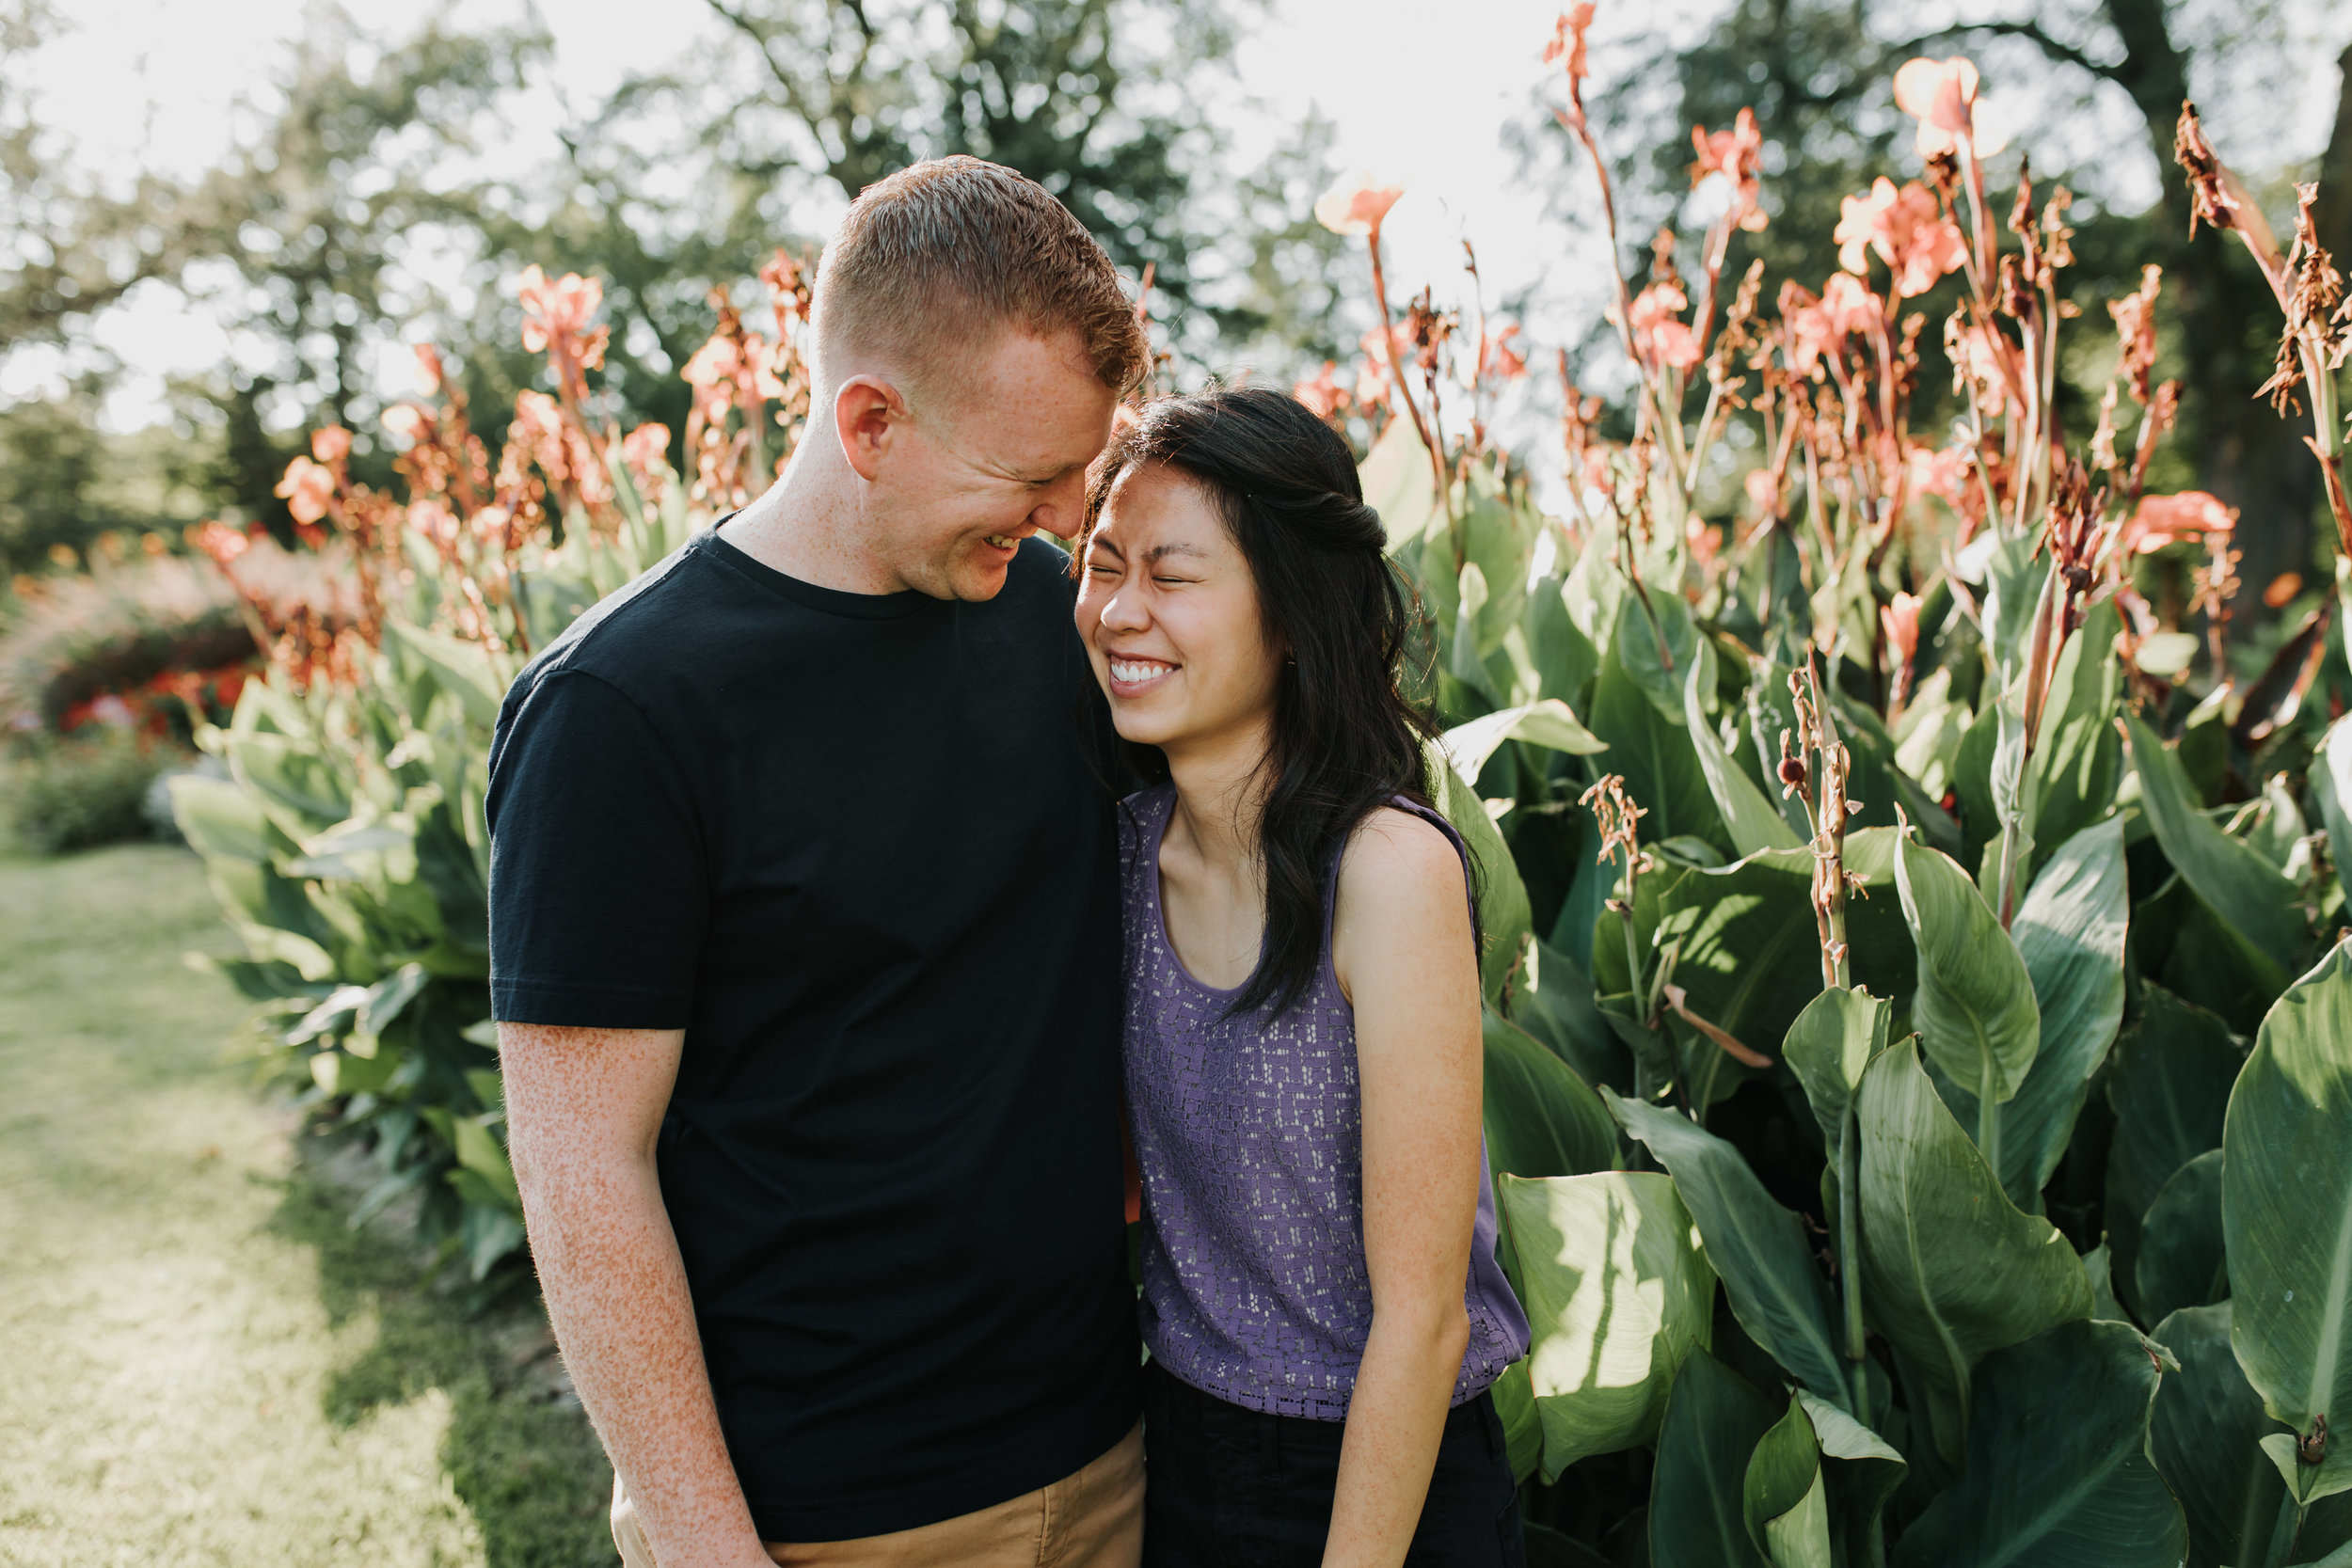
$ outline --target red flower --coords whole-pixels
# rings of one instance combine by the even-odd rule
[[[1867,271],[1866,248],[1876,252],[1892,269],[1894,292],[1898,297],[1913,297],[1929,290],[1938,279],[1963,266],[1967,253],[1959,228],[1944,216],[1935,195],[1916,181],[1898,189],[1890,180],[1881,176],[1867,196],[1844,198],[1834,238],[1841,245],[1840,261],[1847,272],[1862,277]]]
[[[1678,318],[1689,303],[1681,289],[1671,283],[1656,282],[1645,289],[1632,302],[1629,325],[1636,353],[1645,363],[1664,368],[1686,369],[1699,361],[1698,344],[1688,325]]]
[[[1916,57],[1899,69],[1894,81],[1894,93],[1898,108],[1920,121],[1915,145],[1923,158],[1955,150],[1959,142],[1972,138],[1979,76],[1972,61],[1957,56],[1946,61]]]
[[[1337,181],[1314,202],[1314,215],[1326,228],[1343,235],[1375,234],[1388,213],[1404,192],[1401,184],[1386,184],[1369,170],[1359,170]]]
[[[1542,57],[1546,66],[1561,62],[1564,72],[1574,80],[1590,75],[1585,35],[1594,19],[1596,7],[1592,0],[1581,0],[1556,19],[1553,35],[1545,47]]]
[[[2166,496],[2143,497],[2135,515],[2124,523],[2120,537],[2121,546],[2128,552],[2149,553],[2175,543],[2231,532],[2237,515],[2208,492],[2193,491]]]
[[[1296,383],[1294,388],[1294,396],[1319,418],[1328,421],[1349,402],[1347,391],[1339,385],[1334,376],[1336,367],[1333,361],[1326,360],[1315,377]]]
[[[1734,193],[1730,217],[1740,228],[1752,231],[1765,229],[1768,219],[1758,204],[1760,183],[1757,177],[1761,146],[1760,130],[1751,108],[1741,107],[1731,130],[1712,133],[1694,125],[1692,135],[1697,157],[1690,171],[1693,186],[1718,173],[1731,182]]]
[[[298,524],[314,524],[324,517],[336,491],[335,476],[330,469],[309,458],[297,456],[291,462],[274,493],[288,501],[290,511]]]

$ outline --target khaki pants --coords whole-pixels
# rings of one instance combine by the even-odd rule
[[[1047,1486],[972,1513],[900,1531],[848,1541],[802,1544],[767,1543],[768,1553],[776,1563],[828,1568],[927,1568],[937,1563],[983,1568],[1138,1568],[1143,1530],[1144,1473],[1142,1432],[1140,1422],[1119,1444],[1077,1471]],[[611,1519],[613,1538],[625,1568],[657,1568],[629,1499],[616,1474]]]

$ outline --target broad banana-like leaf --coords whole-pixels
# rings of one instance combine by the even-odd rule
[[[1606,1102],[1619,1123],[1666,1167],[1698,1227],[1708,1263],[1722,1282],[1734,1315],[1754,1340],[1815,1394],[1842,1406],[1851,1402],[1847,1371],[1835,1337],[1836,1309],[1796,1215],[1772,1199],[1737,1148],[1673,1111],[1613,1096]]]
[[[2232,1344],[2270,1415],[2294,1430],[2264,1440],[2297,1502],[2305,1504],[2352,1487],[2352,1435],[2305,1446],[2299,1457],[2296,1433],[2312,1436],[2317,1417],[2329,1417],[2352,1434],[2352,946],[2339,944],[2273,1006],[2230,1099],[2224,1134],[2223,1217],[2233,1312]]]
[[[1666,889],[1661,900],[1658,942],[1677,948],[1674,982],[1685,990],[1688,1007],[1753,1049],[1768,1054],[1821,990],[1820,937],[1809,896],[1814,862],[1808,849],[1765,851],[1721,869],[1691,870]],[[1849,836],[1846,863],[1870,896],[1854,895],[1848,905],[1847,938],[1856,981],[1887,994],[1900,994],[1913,985],[1913,945],[1890,889],[1895,833],[1874,828]],[[1716,1098],[1729,1093],[1747,1071],[1725,1058]]]
[[[2119,1041],[2106,1092],[2116,1120],[2106,1171],[2105,1213],[2115,1288],[2128,1304],[2137,1304],[2136,1277],[2141,1219],[2173,1172],[2200,1154],[2221,1146],[2225,1110],[2243,1060],[2222,1021],[2153,984],[2142,987],[2141,1016]]]
[[[2035,842],[2045,849],[2058,846],[2112,813],[2122,768],[2122,744],[2114,723],[2121,678],[2112,651],[2121,616],[2110,599],[2092,607],[2058,656],[2029,767],[2036,776],[2031,789],[2036,814],[2029,827]]]
[[[1596,1086],[1630,1084],[1630,1063],[1623,1046],[1595,1005],[1595,986],[1582,964],[1538,937],[1529,944],[1527,969],[1510,993],[1511,1019],[1559,1056],[1585,1083]]]
[[[471,721],[486,729],[493,726],[513,672],[501,667],[483,646],[423,628],[398,617],[389,617],[385,626],[403,651],[432,672],[441,688],[456,697]]]
[[[1948,1464],[1959,1464],[1969,1427],[1968,1406],[1971,1373],[1984,1355],[2090,1313],[2090,1293],[2078,1258],[2053,1226],[2010,1205],[1989,1165],[1937,1095],[1909,1040],[1883,1052],[1863,1074],[1859,1105],[1864,1298],[1869,1318],[1916,1370],[1936,1449]]]
[[[1985,903],[1975,884],[1950,858],[1903,838],[1897,847],[1896,879],[1903,913],[1913,934],[1920,964],[1912,1017],[1925,1050],[1955,1083],[2003,1102],[2014,1097],[2033,1064],[2040,1042],[2040,1021],[2031,978],[2015,942]]]
[[[1597,671],[1600,654],[1576,624],[1564,598],[1565,582],[1558,577],[1549,577],[1534,586],[1524,622],[1530,656],[1537,675],[1539,697],[1559,699],[1573,706],[1584,701],[1585,685]]]
[[[1364,503],[1378,511],[1386,531],[1390,554],[1400,555],[1424,536],[1434,521],[1443,527],[1436,484],[1427,452],[1410,420],[1391,420],[1362,463],[1359,474]]]
[[[2153,1409],[2150,1435],[2150,1455],[2184,1508],[2197,1562],[2224,1564],[2264,1564],[2279,1520],[2284,1482],[2260,1445],[2262,1437],[2278,1431],[2240,1367],[2231,1345],[2232,1303],[2226,1301],[2175,1311],[2157,1324],[2153,1337],[2176,1357],[2181,1370],[2164,1376]],[[2325,1498],[2305,1513],[2290,1560],[2306,1563],[2352,1541],[2352,1492]]]
[[[1745,1520],[1745,1476],[1757,1444],[1774,1426],[1773,1403],[1702,1350],[1691,1355],[1677,1375],[1659,1436],[1657,1459],[1652,1472],[1649,1532],[1652,1568],[1773,1568],[1751,1538]]]
[[[236,780],[247,787],[275,821],[292,836],[302,839],[343,821],[352,814],[350,789],[322,751],[304,738],[263,733],[231,734],[226,741],[228,758]]]
[[[2318,804],[2340,884],[2352,898],[2352,714],[2332,724],[2316,752],[2308,775],[2313,799]]]
[[[2083,1267],[2092,1298],[2091,1316],[2094,1320],[2130,1322],[2129,1317],[2113,1290],[2109,1248],[2105,1243],[2082,1255]]]
[[[2150,1411],[2159,1380],[2156,1359],[2137,1331],[2122,1323],[2084,1321],[2064,1323],[1987,1357],[1979,1370],[1965,1470],[1908,1528],[1891,1555],[1892,1568],[2180,1568],[2189,1545],[2181,1510],[2147,1457]]]
[[[1481,958],[1482,986],[1489,1005],[1498,1001],[1533,927],[1527,892],[1505,843],[1477,795],[1454,770],[1434,740],[1423,751],[1436,806],[1462,837],[1477,865],[1480,885],[1478,904],[1484,948]]]
[[[2042,1192],[2065,1152],[2091,1079],[2115,1038],[2124,1000],[2124,946],[2129,908],[2122,817],[2111,817],[2067,839],[2043,867],[2018,910],[2011,930],[2032,983],[2040,1017],[2039,1048],[2018,1093],[2002,1108],[1999,1145],[2002,1180],[2012,1203],[2038,1212]],[[1938,1085],[1963,1126],[1976,1126],[1979,1109],[1973,1085],[1954,1081]]]
[[[1504,1429],[1506,1448],[1516,1481],[1522,1483],[1536,1471],[1541,1459],[1543,1443],[1541,1423],[1534,1402],[1526,1357],[1512,1363],[1490,1388],[1498,1416]]]
[[[1760,1438],[1745,1470],[1742,1490],[1743,1519],[1751,1541],[1775,1568],[1832,1568],[1833,1560],[1827,1491],[1819,1441],[1804,1406],[1793,1396],[1785,1416]]]
[[[1844,1560],[1851,1565],[1872,1560],[1871,1544],[1882,1539],[1880,1520],[1884,1504],[1901,1484],[1908,1467],[1905,1459],[1881,1436],[1840,1409],[1799,1389],[1795,1398],[1812,1423],[1827,1478],[1833,1539],[1845,1544]]]
[[[2124,717],[2133,765],[2140,777],[2142,809],[2169,863],[2219,921],[2278,972],[2274,986],[2283,983],[2302,945],[2305,931],[2295,885],[2250,846],[2227,834],[2197,807],[2197,797],[2179,761],[2137,718]]]
[[[1606,745],[1585,729],[1565,701],[1550,698],[1502,709],[1446,731],[1442,742],[1446,754],[1466,784],[1474,785],[1489,756],[1507,740],[1518,740],[1572,754],[1592,754],[1607,750]]]
[[[1519,1273],[1520,1295],[1534,1332],[1528,1368],[1545,1438],[1542,1472],[1548,1484],[1578,1458],[1635,1447],[1656,1436],[1677,1370],[1709,1342],[1714,1282],[1690,1215],[1669,1178],[1660,1173],[1610,1172],[1529,1180],[1505,1175],[1495,1181],[1498,1206]]]
[[[168,784],[175,823],[192,847],[212,863],[226,860],[262,866],[295,852],[296,845],[274,825],[250,796],[230,780],[185,773],[171,777]]]
[[[1711,642],[1695,624],[1688,605],[1678,594],[1650,590],[1645,599],[1640,592],[1628,593],[1619,612],[1614,651],[1624,669],[1665,720],[1679,729],[1685,722],[1684,694],[1686,675],[1695,671],[1703,676],[1702,690],[1712,690],[1715,675],[1715,656]]]
[[[2217,1148],[2191,1160],[2171,1177],[2143,1217],[2135,1277],[2137,1297],[2150,1320],[2158,1320],[2181,1308],[2205,1305],[2227,1291],[2221,1210],[2224,1154]]]
[[[1868,1064],[1888,1045],[1892,1005],[1863,989],[1833,988],[1823,991],[1799,1014],[1783,1039],[1782,1053],[1802,1085],[1821,1131],[1834,1165],[1840,1148],[1843,1117]]]
[[[1647,813],[1641,826],[1645,843],[1679,836],[1695,837],[1721,847],[1729,844],[1681,719],[1678,685],[1671,720],[1628,667],[1624,652],[1652,635],[1638,597],[1629,592],[1620,610],[1617,630],[1597,676],[1586,727],[1609,746],[1608,768],[1624,776],[1628,794]],[[1647,659],[1654,666],[1658,659],[1653,640]]]
[[[1742,857],[1765,850],[1800,848],[1803,842],[1771,800],[1727,755],[1704,710],[1702,682],[1705,673],[1694,660],[1685,676],[1684,698],[1685,723],[1703,776],[1736,852]]]
[[[1584,1174],[1611,1169],[1618,1163],[1616,1129],[1598,1096],[1554,1053],[1488,1007],[1484,1016],[1484,1116],[1488,1159],[1494,1171],[1531,1178]]]

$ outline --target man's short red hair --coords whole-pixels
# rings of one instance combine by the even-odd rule
[[[1007,328],[1041,339],[1074,330],[1099,379],[1121,396],[1141,380],[1148,363],[1148,341],[1110,261],[1096,241],[1057,198],[1019,172],[966,155],[917,162],[861,192],[821,261],[814,296],[820,358],[842,352],[881,355],[919,382]]]

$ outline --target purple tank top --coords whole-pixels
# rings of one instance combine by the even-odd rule
[[[1130,796],[1120,813],[1126,997],[1123,1039],[1125,1084],[1143,1189],[1141,1330],[1150,1353],[1176,1377],[1224,1401],[1262,1412],[1332,1420],[1344,1419],[1374,1313],[1363,1243],[1360,1107],[1353,1007],[1341,991],[1330,958],[1338,865],[1327,875],[1321,969],[1309,989],[1282,1014],[1223,1015],[1236,992],[1201,984],[1184,968],[1167,936],[1159,892],[1159,849],[1175,798],[1172,784]],[[1483,1166],[1465,1298],[1470,1338],[1451,1402],[1472,1400],[1529,1349],[1529,1324],[1496,1259],[1497,1231],[1490,1180]],[[1461,839],[1439,815],[1401,798],[1393,803],[1435,824],[1465,856]]]

